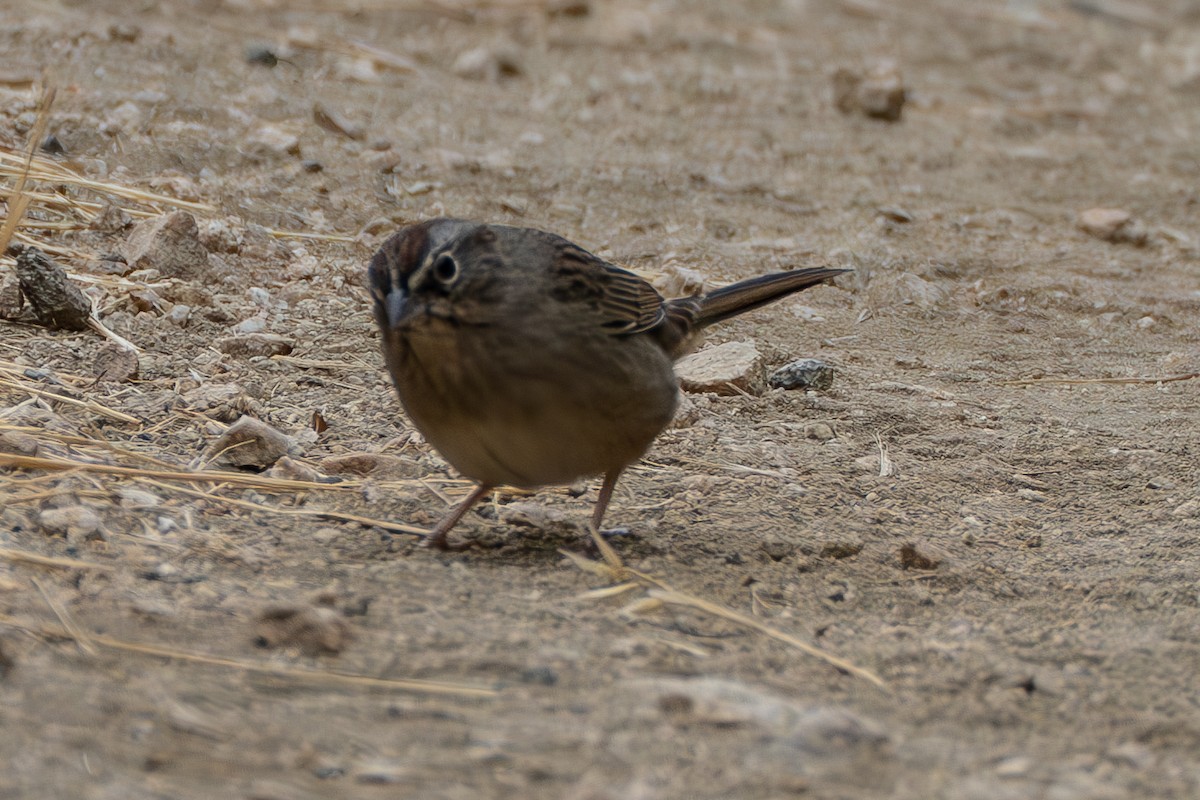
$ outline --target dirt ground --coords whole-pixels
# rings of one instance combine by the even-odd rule
[[[42,82],[58,87],[48,126],[65,151],[54,159],[102,186],[41,179],[22,234],[52,250],[93,295],[105,324],[143,349],[136,380],[96,381],[99,335],[0,321],[0,429],[6,449],[91,468],[39,470],[8,453],[0,484],[0,798],[842,798],[1090,799],[1200,797],[1200,411],[1194,374],[1200,371],[1200,10],[1185,0],[965,4],[946,0],[439,2],[10,0],[0,12],[0,144],[20,153],[35,121]],[[691,397],[687,410],[621,483],[607,521],[630,531],[613,542],[630,565],[681,592],[734,611],[879,676],[883,688],[714,611],[656,602],[645,585],[611,597],[586,593],[607,583],[559,552],[587,553],[580,538],[597,486],[500,496],[467,517],[459,533],[484,547],[440,555],[369,519],[427,527],[467,488],[407,425],[383,369],[361,274],[373,248],[401,223],[441,214],[544,227],[653,277],[693,268],[715,285],[770,269],[832,263],[855,273],[715,329],[711,341],[754,340],[770,370],[799,357],[821,357],[837,370],[832,390]],[[294,461],[343,481],[287,487],[245,471],[222,483],[150,474],[199,468],[207,447],[243,411],[294,437]],[[170,202],[120,197],[118,186],[192,202],[212,274],[172,278],[114,263],[140,213],[175,211]],[[835,107],[834,72],[864,73],[891,59],[908,93],[901,120],[891,123]],[[258,329],[294,345],[282,358],[225,352],[221,338]],[[1080,229],[1080,211],[1119,208],[1133,217],[1110,235]]]

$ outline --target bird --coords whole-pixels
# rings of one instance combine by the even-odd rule
[[[402,406],[413,425],[453,468],[476,484],[473,490],[441,519],[422,542],[441,551],[467,548],[450,540],[450,531],[475,504],[500,485],[533,489],[573,483],[584,477],[603,476],[590,527],[596,538],[621,471],[639,459],[673,418],[680,394],[673,364],[696,344],[705,328],[850,271],[825,266],[764,274],[703,293],[667,300],[641,276],[599,257],[563,237],[537,229],[441,217],[406,225],[385,240],[369,262],[366,281],[380,333],[383,357]]]

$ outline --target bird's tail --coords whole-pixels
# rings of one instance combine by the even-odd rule
[[[816,267],[768,274],[741,281],[709,292],[699,298],[699,312],[695,320],[696,328],[703,328],[757,308],[822,282],[829,278],[851,271],[846,269],[823,267]]]

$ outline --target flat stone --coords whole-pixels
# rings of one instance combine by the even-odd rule
[[[196,219],[187,211],[177,211],[166,215],[141,222],[134,227],[128,239],[121,248],[121,253],[131,267],[138,269],[156,269],[165,277],[203,280],[211,277],[208,251],[200,240]]]
[[[696,393],[713,393],[723,395],[737,394],[739,390],[755,395],[762,391],[762,356],[752,341],[727,342],[727,343],[707,348],[682,359],[676,364],[676,372],[685,391]]]
[[[292,439],[264,422],[253,417],[243,416],[234,423],[206,450],[205,462],[240,468],[266,469],[285,456],[294,445]]]

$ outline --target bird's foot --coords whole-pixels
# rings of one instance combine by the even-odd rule
[[[624,537],[630,537],[635,535],[632,529],[624,527],[604,529],[599,531],[599,534],[606,539],[612,539]]]
[[[449,532],[434,530],[422,538],[418,546],[422,548],[432,549],[444,552],[462,552],[480,545],[474,540],[467,540],[452,542],[449,538]]]

